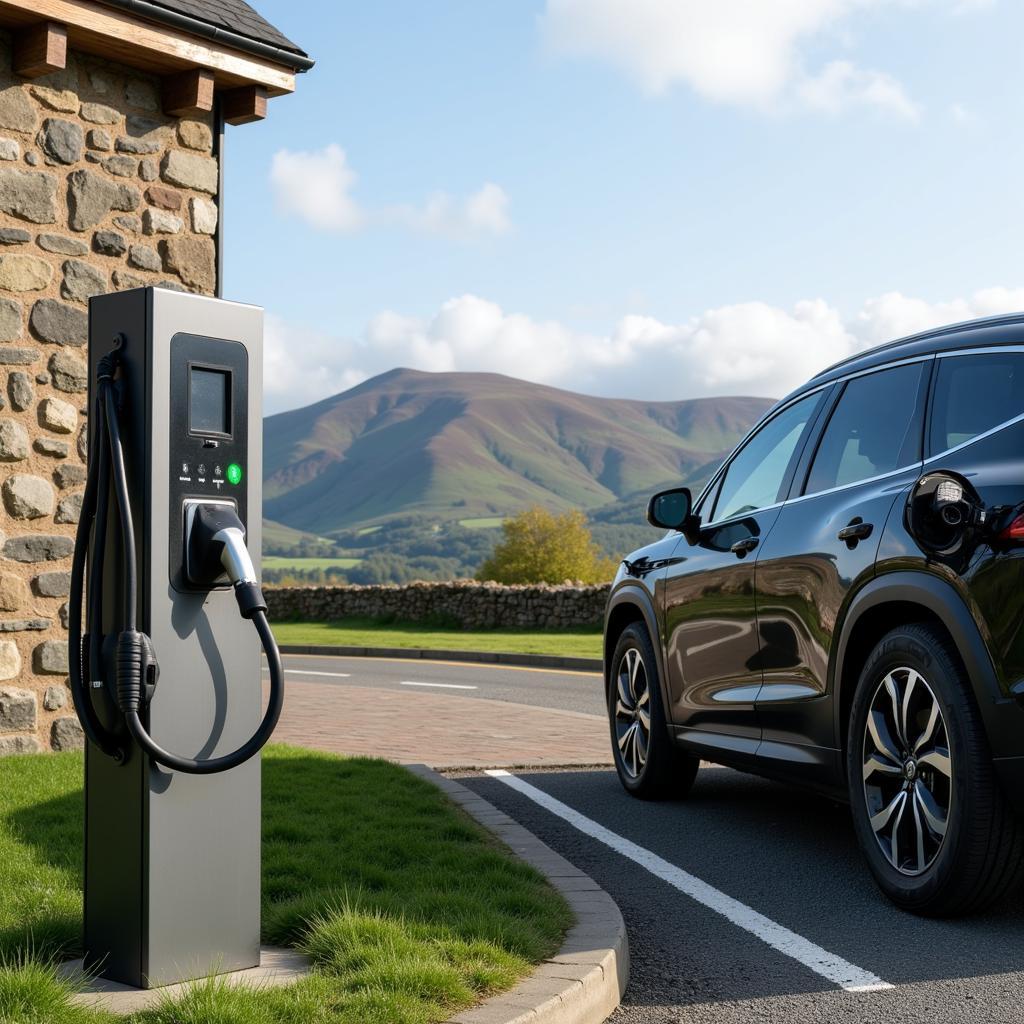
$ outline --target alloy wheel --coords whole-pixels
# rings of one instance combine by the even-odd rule
[[[617,697],[615,707],[615,733],[622,767],[631,778],[639,777],[647,760],[650,738],[649,676],[640,651],[631,646],[624,654],[619,665],[617,675]]]
[[[886,860],[903,875],[918,876],[927,870],[938,856],[947,832],[953,791],[953,772],[946,724],[937,697],[921,674],[910,667],[901,667],[888,672],[878,685],[868,709],[863,738],[863,787],[870,825]]]

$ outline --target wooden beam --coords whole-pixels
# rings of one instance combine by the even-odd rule
[[[14,34],[13,46],[12,71],[22,77],[33,78],[66,68],[67,42],[67,29],[65,25],[56,22],[46,21],[23,29]]]
[[[197,38],[170,26],[158,26],[123,11],[92,0],[0,0],[0,25],[17,31],[36,24],[42,19],[67,25],[69,47],[152,72],[171,74],[189,67],[202,67],[214,70],[219,88],[233,88],[255,83],[266,87],[271,97],[294,92],[295,72],[272,61]]]
[[[214,91],[214,73],[201,67],[165,77],[162,81],[162,100],[164,112],[170,115],[181,117],[201,115],[212,111]]]
[[[253,85],[230,90],[221,94],[222,109],[225,122],[234,125],[245,124],[265,119],[267,110],[267,92],[265,88]]]

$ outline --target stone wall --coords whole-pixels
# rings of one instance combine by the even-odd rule
[[[576,627],[600,627],[609,591],[609,585],[576,586],[572,585],[505,585],[467,581],[423,582],[409,584],[331,587],[264,587],[271,621],[297,620],[322,622],[354,617],[382,618],[413,622],[450,621],[465,629],[486,629],[500,627],[548,630]]]
[[[214,293],[218,170],[212,151],[212,121],[174,119],[162,115],[158,79],[96,58],[69,52],[67,69],[28,82],[11,74],[10,38],[0,34],[0,502],[0,753],[80,746],[81,734],[67,691],[66,618],[70,560],[84,483],[87,301],[91,295],[147,285]]]

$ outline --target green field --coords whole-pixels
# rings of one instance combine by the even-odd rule
[[[275,570],[289,570],[296,571],[305,570],[349,569],[355,567],[363,560],[357,557],[308,557],[267,555],[262,558],[262,565],[264,569]]]
[[[263,758],[263,941],[299,947],[313,959],[313,975],[285,989],[228,989],[214,979],[198,983],[184,996],[124,1019],[70,1005],[67,986],[56,979],[51,962],[80,953],[82,845],[82,754],[0,756],[0,1021],[10,1024],[256,1024],[435,1024],[513,983],[556,949],[572,918],[564,901],[534,870],[514,858],[430,784],[383,760],[342,758],[292,747],[270,746]]]
[[[413,623],[382,624],[370,619],[350,619],[338,622],[280,622],[272,624],[274,633],[280,644],[403,648],[433,650],[460,650],[525,654],[539,654],[585,658],[602,658],[602,638],[600,629],[587,629],[553,632],[506,629],[483,631],[438,628],[430,625]]]
[[[469,518],[459,520],[459,525],[472,529],[487,529],[496,528],[502,526],[506,517],[482,517],[480,518]]]

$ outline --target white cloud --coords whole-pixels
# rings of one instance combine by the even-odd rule
[[[398,365],[429,371],[482,371],[497,372],[586,393],[625,398],[667,400],[725,394],[779,397],[828,365],[869,346],[944,323],[1024,309],[1024,288],[992,287],[967,297],[932,304],[894,291],[869,300],[847,320],[823,299],[804,300],[787,310],[758,301],[715,308],[675,325],[648,316],[626,315],[606,334],[580,332],[556,321],[539,321],[522,314],[509,313],[487,300],[470,294],[448,300],[431,318],[421,319],[386,311],[373,318],[359,338],[336,338],[290,326],[276,317],[267,318],[265,384],[268,412],[295,407],[339,392]]]
[[[489,182],[461,202],[447,193],[434,193],[422,207],[400,206],[382,212],[384,218],[426,233],[462,237],[476,233],[503,234],[512,227],[507,212],[509,200],[507,193],[498,185]]]
[[[488,182],[462,201],[444,192],[434,193],[423,206],[393,206],[375,210],[363,208],[351,194],[357,179],[341,146],[331,143],[318,152],[279,150],[272,159],[270,178],[279,211],[299,217],[314,229],[350,234],[372,223],[392,223],[423,232],[466,238],[475,234],[502,234],[512,227],[508,215],[509,196],[499,185]]]
[[[936,7],[959,11],[986,6],[986,0],[547,0],[540,22],[542,39],[550,52],[566,56],[594,58],[611,64],[636,81],[648,95],[661,95],[680,82],[710,101],[767,110],[802,106],[831,114],[852,106],[873,106],[905,118],[916,118],[919,109],[896,78],[883,71],[862,68],[847,60],[829,60],[821,70],[806,70],[802,51],[806,45],[826,38],[841,46],[844,23],[859,11],[881,6]]]
[[[313,152],[280,150],[273,157],[270,175],[279,210],[296,215],[314,227],[341,232],[352,232],[362,226],[365,217],[350,193],[357,179],[347,161],[346,155],[338,144],[331,144],[322,150]]]
[[[817,76],[805,76],[796,87],[797,96],[808,108],[835,116],[853,106],[872,106],[908,120],[917,120],[920,114],[919,106],[911,100],[898,80],[884,72],[861,69],[845,59],[828,63]]]

